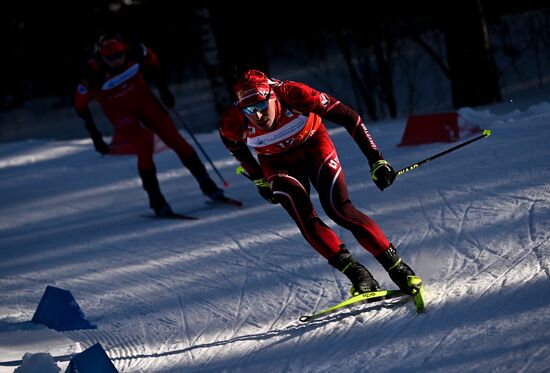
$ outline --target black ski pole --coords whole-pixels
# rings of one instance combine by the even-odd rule
[[[185,122],[180,115],[179,112],[174,109],[172,109],[172,110],[178,119],[182,124],[193,140],[202,153],[208,161],[212,167],[215,172],[218,176],[222,182],[224,187],[227,188],[230,184],[225,180],[221,174],[215,166],[212,161],[198,141],[194,135],[191,129]]]
[[[474,138],[441,152],[431,156],[425,159],[404,168],[396,172],[397,177],[398,176],[405,173],[417,168],[421,165],[430,162],[430,161],[440,157],[460,148],[478,140],[487,137],[491,135],[491,130],[485,129],[482,134]]]

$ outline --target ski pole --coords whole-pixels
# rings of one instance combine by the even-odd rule
[[[172,109],[173,112],[178,119],[182,124],[189,134],[194,141],[197,146],[208,161],[212,167],[215,172],[218,176],[222,182],[224,187],[226,188],[230,185],[229,184],[223,177],[214,164],[203,148],[198,141],[194,135],[191,129],[185,122],[180,115],[179,112],[174,109]]]
[[[236,169],[236,174],[242,175],[251,181],[255,182],[254,181],[248,174],[242,166],[238,166]]]
[[[474,138],[441,152],[431,156],[427,158],[416,163],[410,165],[396,172],[396,176],[403,174],[417,168],[421,165],[430,162],[430,161],[440,157],[460,148],[478,140],[487,137],[491,135],[491,130],[485,129],[482,134]]]

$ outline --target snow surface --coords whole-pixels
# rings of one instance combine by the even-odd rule
[[[378,222],[405,259],[426,282],[428,312],[417,316],[411,302],[398,306],[362,306],[302,325],[298,317],[332,305],[346,298],[349,282],[309,246],[281,207],[268,205],[256,192],[253,184],[233,173],[235,163],[214,133],[197,136],[231,186],[226,194],[246,201],[245,209],[206,205],[195,183],[171,151],[156,156],[162,189],[176,211],[202,217],[197,221],[161,221],[142,217],[150,212],[136,172],[134,157],[98,157],[88,140],[56,141],[31,140],[0,145],[0,332],[11,330],[31,319],[47,284],[70,290],[95,329],[62,332],[85,349],[99,341],[120,372],[496,372],[549,372],[550,362],[550,104],[543,99],[530,106],[460,110],[464,117],[492,130],[492,135],[399,177],[391,188],[381,193],[370,180],[367,163],[347,133],[341,129],[331,129],[354,203]],[[452,146],[440,143],[411,147],[397,147],[405,126],[405,119],[371,125],[371,132],[387,158],[398,169]],[[369,253],[360,248],[348,231],[331,224],[357,258],[368,266],[383,287],[394,287],[385,272]],[[0,347],[0,369],[11,372],[17,367],[4,364],[12,358]],[[52,356],[60,365],[69,358]]]

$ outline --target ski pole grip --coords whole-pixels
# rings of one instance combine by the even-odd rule
[[[236,174],[242,175],[246,177],[248,179],[252,181],[254,181],[248,174],[242,166],[238,166],[236,169]]]

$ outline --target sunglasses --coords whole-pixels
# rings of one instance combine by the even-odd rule
[[[267,100],[260,101],[252,105],[242,108],[242,111],[246,114],[250,115],[254,115],[255,112],[261,112],[265,111],[268,107],[269,101],[269,96]]]

